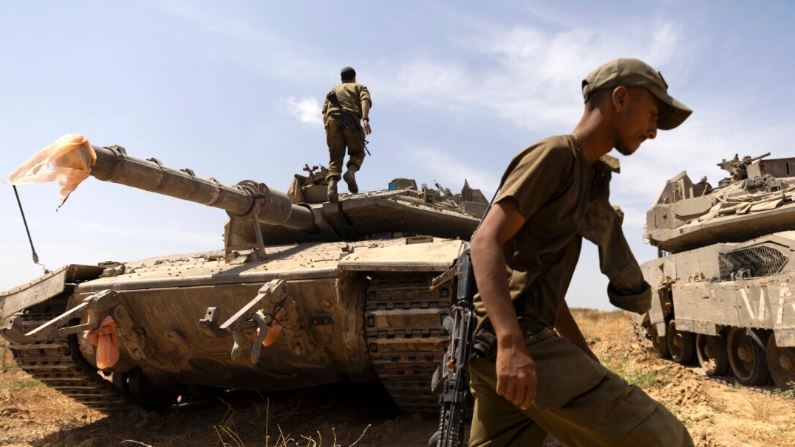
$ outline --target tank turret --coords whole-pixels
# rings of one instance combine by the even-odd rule
[[[287,194],[248,179],[233,186],[196,176],[190,169],[174,170],[155,159],[145,160],[129,156],[122,147],[95,147],[82,137],[69,139],[69,150],[49,147],[11,175],[24,181],[60,179],[63,198],[87,176],[222,209],[229,215],[222,250],[184,255],[163,255],[139,261],[67,266],[0,294],[0,335],[7,339],[19,365],[39,380],[92,407],[110,411],[123,407],[126,398],[148,407],[188,400],[200,391],[230,388],[271,391],[349,380],[382,382],[399,406],[410,412],[437,412],[437,398],[427,392],[433,371],[441,359],[445,338],[441,322],[453,301],[455,262],[488,205],[482,193],[465,183],[461,193],[420,186],[410,179],[396,178],[383,190],[341,195],[337,203],[326,202],[323,168],[305,166],[306,175],[296,174]]]
[[[762,160],[770,153],[757,157],[743,157],[721,162],[719,166],[731,173],[732,177],[721,180],[719,187],[713,189],[704,179],[695,185],[684,171],[667,181],[655,204],[647,213],[646,235],[650,243],[663,251],[673,253],[721,242],[738,242],[771,232],[795,229],[795,204],[791,199],[791,194],[795,187],[795,158],[772,159]]]

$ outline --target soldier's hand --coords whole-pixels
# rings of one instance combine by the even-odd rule
[[[371,127],[369,121],[364,121],[364,124],[363,129],[366,135],[372,134],[370,133],[372,132]]]
[[[497,394],[504,397],[518,407],[524,410],[532,406],[536,393],[537,383],[535,363],[524,348],[523,343],[510,347],[498,347],[496,362],[496,369],[497,381],[496,390]]]

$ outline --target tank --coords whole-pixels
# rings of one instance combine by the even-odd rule
[[[449,311],[455,295],[455,260],[466,245],[488,203],[482,193],[466,184],[459,195],[437,184],[434,189],[405,178],[393,179],[385,190],[340,195],[339,203],[326,202],[325,168],[305,166],[303,173],[294,176],[288,192],[280,192],[257,181],[244,181],[232,186],[196,176],[190,169],[172,170],[156,159],[144,160],[130,156],[122,146],[101,147],[85,143],[79,158],[89,160],[87,176],[222,209],[230,216],[224,228],[224,244],[218,251],[156,257],[132,262],[111,262],[98,265],[68,265],[0,295],[0,335],[6,339],[19,366],[41,382],[95,409],[110,411],[125,407],[129,401],[151,408],[194,400],[223,389],[253,390],[268,392],[346,381],[380,382],[404,412],[438,412],[437,398],[430,392],[431,375],[442,357],[445,340],[441,320]]]
[[[652,287],[652,306],[642,322],[646,337],[651,340],[657,355],[684,364],[698,364],[709,376],[730,376],[745,386],[774,385],[791,388],[795,383],[795,207],[795,158],[768,159],[769,153],[757,157],[744,156],[721,161],[718,166],[730,173],[713,188],[705,178],[694,184],[685,171],[668,180],[654,205],[647,213],[646,236],[650,244],[658,248],[659,257],[642,265],[645,278]]]

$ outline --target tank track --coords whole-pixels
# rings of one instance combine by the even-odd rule
[[[385,388],[399,407],[408,413],[438,413],[439,407],[437,396],[431,392],[431,379],[434,371],[440,363],[448,336],[444,334],[441,324],[441,315],[450,313],[453,292],[450,284],[429,292],[430,278],[410,277],[398,277],[374,279],[367,291],[365,309],[367,346],[377,374]]]
[[[724,375],[710,376],[702,372],[698,371],[699,366],[697,358],[691,365],[680,365],[668,358],[662,358],[659,354],[653,347],[649,337],[643,336],[647,331],[633,320],[633,331],[638,345],[655,357],[669,363],[680,366],[691,374],[711,382],[737,389],[741,389],[762,395],[771,396],[781,395],[788,391],[775,387],[774,385],[748,386],[739,383],[730,371]]]
[[[67,337],[58,337],[48,341],[25,344],[10,342],[9,347],[18,366],[37,380],[67,396],[91,408],[108,413],[128,408],[127,400],[111,382],[102,378],[94,367],[88,364],[81,356],[76,338],[72,335]],[[59,314],[38,314],[34,319],[27,315],[23,324],[31,329],[44,323]]]

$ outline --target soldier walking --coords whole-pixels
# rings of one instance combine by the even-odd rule
[[[324,123],[329,154],[329,161],[327,178],[328,186],[328,201],[337,203],[338,197],[337,184],[341,174],[341,169],[347,148],[349,158],[346,171],[342,176],[348,187],[349,192],[358,193],[358,186],[356,182],[355,173],[360,169],[365,157],[365,136],[370,134],[369,112],[372,105],[372,101],[368,88],[361,84],[356,83],[356,71],[350,66],[341,69],[341,83],[335,86],[326,96],[323,108]]]
[[[479,316],[479,330],[490,334],[495,346],[490,356],[474,359],[470,365],[471,383],[475,403],[469,446],[541,446],[548,432],[570,447],[688,447],[694,444],[685,426],[662,405],[600,364],[589,348],[566,304],[565,295],[579,257],[583,236],[599,246],[600,268],[610,281],[607,292],[612,305],[641,314],[649,309],[651,292],[624,237],[618,216],[608,203],[610,171],[600,159],[614,148],[624,155],[633,154],[645,140],[655,138],[658,130],[675,129],[692,111],[669,95],[662,74],[638,59],[618,59],[598,67],[581,82],[585,105],[581,120],[570,134],[546,138],[516,155],[503,176],[499,193],[472,240],[471,256],[479,291],[474,303]]]

